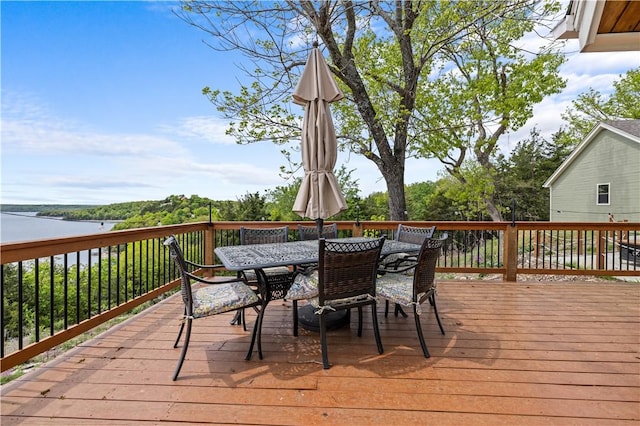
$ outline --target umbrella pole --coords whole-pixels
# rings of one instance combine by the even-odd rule
[[[324,220],[321,218],[317,218],[316,221],[318,235],[318,239],[322,238],[323,222]]]

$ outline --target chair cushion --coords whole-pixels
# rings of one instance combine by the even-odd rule
[[[286,266],[282,266],[278,267],[264,268],[263,270],[268,277],[273,276],[288,275],[292,273]],[[243,272],[247,281],[251,282],[252,281],[257,281],[257,277],[254,270],[245,270]]]
[[[300,300],[313,298],[318,296],[318,271],[316,270],[308,274],[301,273],[296,276],[293,283],[287,293],[284,299],[291,300]]]
[[[389,300],[390,301],[408,307],[413,303],[413,278],[414,277],[399,273],[387,273],[376,280],[376,293],[378,297]]]
[[[193,317],[196,318],[217,314],[234,310],[259,302],[259,299],[255,292],[248,286],[241,282],[235,282],[231,283],[210,285],[196,289],[192,291],[193,299]]]

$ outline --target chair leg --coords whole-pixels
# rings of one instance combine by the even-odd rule
[[[434,311],[439,327],[441,331],[442,335],[446,335],[444,330],[440,319],[439,316],[436,303],[435,294],[436,293],[432,293],[429,298],[430,302],[434,309]]]
[[[230,325],[241,325],[242,323],[242,315],[240,309],[238,312],[237,310],[233,318],[230,322]]]
[[[425,358],[430,358],[430,354],[429,353],[424,339],[421,325],[420,320],[420,314],[419,316],[417,312],[417,308],[414,304],[414,317],[418,336],[421,346]]]
[[[385,300],[385,311],[384,315],[386,319],[388,317],[389,307],[389,300]]]
[[[261,342],[261,332],[262,320],[266,304],[263,304],[260,309],[257,316],[252,333],[252,337],[249,349],[246,356],[245,355],[245,360],[249,361],[251,359],[254,346],[257,339],[257,345],[258,349],[259,359],[263,359],[262,353]]]
[[[374,303],[370,306],[372,306],[372,315],[374,330],[375,337],[378,350],[378,353],[381,354],[383,353],[383,347],[381,339],[380,332],[377,319],[377,305],[378,304]]]
[[[176,348],[177,348],[179,341],[185,326],[186,316],[187,312],[185,307],[184,315],[183,319],[181,323],[178,335],[174,343],[173,347]]]
[[[182,348],[181,355],[175,370],[173,377],[173,382],[177,379],[185,358],[189,343],[193,319],[190,318],[185,320],[186,322],[186,327],[185,340]],[[180,335],[184,326],[184,322],[181,327]]]
[[[362,307],[360,306],[358,306],[358,330],[357,334],[359,338],[360,337],[362,336],[362,330],[363,316]]]
[[[329,369],[330,367],[327,350],[327,339],[326,320],[325,313],[321,313],[319,317],[319,323],[321,342],[321,348],[323,364],[323,369]]]
[[[395,306],[394,310],[394,314],[397,318],[399,314],[402,315],[403,318],[407,318],[408,316],[405,312],[400,304],[396,303]]]
[[[297,300],[293,300],[293,335],[297,337],[298,335],[298,302]]]
[[[251,342],[249,348],[245,357],[245,360],[248,361],[251,359],[254,345],[255,342],[257,337],[257,331],[259,324],[259,313],[258,316],[254,324],[254,327],[252,333]]]

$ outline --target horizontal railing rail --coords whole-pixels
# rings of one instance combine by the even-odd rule
[[[1,273],[0,290],[2,297],[0,319],[2,331],[1,372],[14,367],[113,318],[175,290],[179,284],[177,272],[162,243],[168,235],[176,234],[187,258],[198,263],[215,264],[215,246],[239,245],[239,226],[256,227],[290,226],[290,240],[298,240],[297,223],[315,224],[308,222],[205,222],[137,229],[63,238],[0,244]],[[402,222],[414,226],[437,226],[437,232],[447,232],[448,236],[436,269],[441,273],[502,274],[505,281],[516,281],[518,274],[557,274],[619,276],[640,276],[640,224],[624,222],[611,223],[487,222]],[[385,235],[393,239],[399,222],[389,221],[337,222],[340,237]]]

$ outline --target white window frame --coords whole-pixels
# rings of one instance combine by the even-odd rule
[[[610,205],[611,195],[611,187],[610,183],[598,183],[596,186],[596,205]],[[606,185],[607,189],[607,193],[606,191],[607,198],[607,202],[605,203],[601,203],[600,200],[600,195],[601,195],[600,191],[600,187],[601,187]]]

